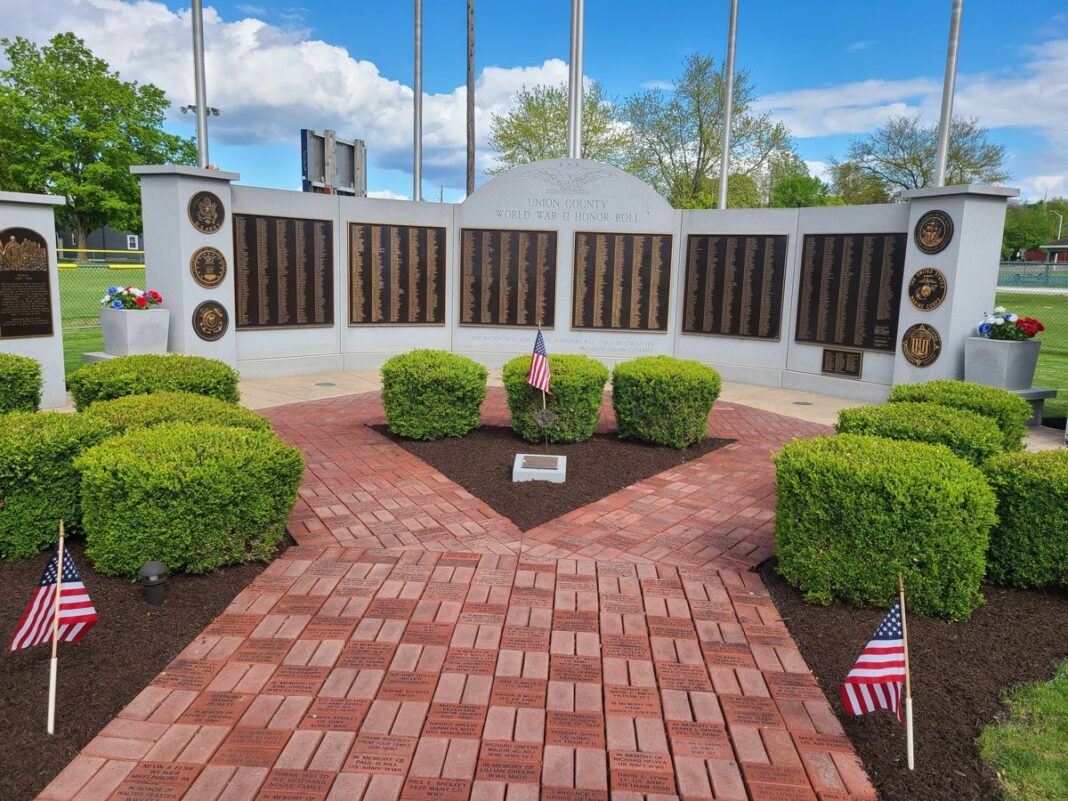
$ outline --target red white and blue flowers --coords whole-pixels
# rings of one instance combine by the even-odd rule
[[[101,305],[109,308],[133,310],[146,309],[162,303],[162,296],[154,290],[145,291],[133,286],[118,287],[112,285],[101,300]]]
[[[1023,317],[1007,311],[1005,307],[999,306],[994,309],[993,313],[986,315],[983,321],[977,326],[977,331],[980,336],[992,339],[1017,341],[1031,339],[1041,332],[1045,330],[1044,325],[1035,318]]]

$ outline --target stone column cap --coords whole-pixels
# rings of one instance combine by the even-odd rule
[[[943,196],[966,195],[977,195],[1007,198],[1020,196],[1020,189],[1000,186],[966,184],[940,187],[929,187],[909,190],[903,193],[901,197],[905,199],[917,199]]]
[[[40,204],[45,205],[63,205],[67,203],[65,197],[46,194],[0,191],[0,203]]]
[[[240,174],[232,172],[181,165],[166,164],[164,165],[147,165],[130,167],[130,172],[135,175],[177,175],[205,179],[212,179],[230,181],[240,180]]]

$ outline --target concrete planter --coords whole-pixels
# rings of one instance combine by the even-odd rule
[[[111,356],[120,356],[138,354],[161,354],[167,352],[169,320],[169,310],[160,308],[131,310],[102,307],[100,313],[101,325],[103,332],[105,353]]]
[[[1041,346],[1041,341],[1034,339],[1017,341],[995,340],[983,337],[970,337],[965,340],[965,380],[982,385],[999,387],[1011,390],[1031,389]]]

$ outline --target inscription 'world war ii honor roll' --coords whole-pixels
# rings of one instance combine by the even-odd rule
[[[939,210],[933,210],[923,214],[917,222],[914,232],[915,243],[920,250],[927,254],[935,254],[940,252],[948,246],[953,237],[953,221],[946,212]]]
[[[203,234],[214,234],[220,230],[225,220],[225,212],[222,202],[218,196],[208,191],[202,191],[194,194],[190,199],[188,207],[189,219],[194,228]]]

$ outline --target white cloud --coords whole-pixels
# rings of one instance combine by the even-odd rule
[[[646,81],[640,84],[640,88],[647,90],[660,90],[666,92],[670,92],[674,90],[674,85],[671,81],[665,80],[655,79]]]
[[[359,137],[367,142],[369,158],[379,168],[410,171],[413,93],[410,86],[383,76],[373,62],[357,58],[345,48],[308,38],[304,31],[271,24],[253,16],[259,6],[243,6],[244,19],[225,20],[211,6],[204,11],[208,102],[221,110],[221,117],[211,119],[212,140],[235,145],[295,143],[300,128],[335,129],[342,138]],[[188,10],[172,11],[163,3],[150,0],[51,0],[47,14],[24,0],[0,0],[0,13],[5,29],[41,43],[57,32],[72,30],[124,77],[161,86],[174,105],[171,118],[191,127],[191,118],[182,119],[176,107],[194,101]],[[423,96],[423,142],[424,176],[428,182],[462,187],[466,147],[465,86],[449,92]],[[508,111],[516,91],[526,85],[567,82],[567,63],[553,58],[539,65],[511,68],[485,67],[477,80],[476,128],[480,144],[477,169],[493,166],[485,145],[491,115]],[[287,22],[297,21],[305,10],[295,6],[277,14]]]
[[[860,52],[869,49],[877,43],[873,40],[859,40],[851,43],[846,48],[847,52]]]
[[[367,194],[367,198],[398,200],[410,200],[411,195],[396,193],[390,190],[369,190]]]
[[[825,182],[830,182],[831,178],[829,170],[830,165],[826,162],[817,160],[806,160],[805,163],[811,176],[818,178]]]
[[[1021,199],[1035,201],[1049,197],[1068,196],[1068,175],[1036,175],[1020,179],[1018,183],[1021,191]]]

